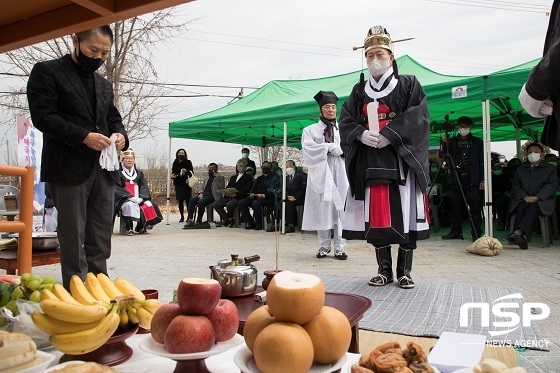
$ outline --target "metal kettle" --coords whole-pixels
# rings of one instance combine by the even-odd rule
[[[255,255],[239,259],[237,254],[232,254],[231,259],[225,259],[221,260],[215,265],[209,267],[211,272],[211,277],[219,282],[222,288],[222,298],[247,296],[254,293],[257,286],[257,276],[258,272],[255,266],[251,263],[259,260],[261,256]]]

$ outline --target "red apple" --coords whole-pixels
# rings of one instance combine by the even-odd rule
[[[214,328],[216,338],[216,342],[222,342],[231,339],[237,332],[239,325],[239,315],[237,307],[232,301],[224,299],[220,299],[218,305],[206,316],[211,322]]]
[[[167,329],[172,320],[177,316],[181,315],[182,313],[177,303],[171,303],[169,304],[164,304],[154,313],[151,324],[151,333],[154,340],[160,343],[164,344],[164,336]]]
[[[213,346],[215,342],[215,333],[212,324],[208,318],[204,316],[193,316],[179,315],[172,320],[165,334],[164,343],[166,350],[170,353],[180,354],[201,352],[210,350]]]
[[[182,312],[186,315],[206,315],[212,311],[215,308],[219,301],[221,296],[221,286],[219,282],[213,279],[191,278],[184,278],[180,283],[177,290],[177,301]]]

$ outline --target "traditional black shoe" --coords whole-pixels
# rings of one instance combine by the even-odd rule
[[[331,248],[327,248],[321,247],[317,253],[316,256],[318,258],[324,258],[328,255],[327,254],[331,252]]]
[[[181,217],[179,221],[180,223],[184,222],[184,217]]]
[[[453,232],[453,231],[448,234],[443,236],[442,235],[442,239],[446,240],[453,239],[463,239],[463,237],[462,233]]]
[[[335,252],[334,257],[339,260],[346,260],[348,257],[346,253],[344,252]]]
[[[413,288],[415,286],[414,282],[411,278],[406,276],[403,276],[398,279],[398,285],[400,288],[407,289]]]
[[[275,227],[276,226],[272,225],[266,228],[266,232],[275,232]]]
[[[287,225],[285,229],[285,233],[294,233],[295,231],[295,229],[293,225]]]
[[[393,277],[389,278],[382,274],[378,274],[372,278],[368,281],[368,284],[371,286],[383,286],[389,283],[392,283],[393,281]]]
[[[229,218],[231,219],[228,219],[230,229],[231,228],[235,228],[236,226],[235,227],[235,222],[233,218]]]
[[[263,230],[263,227],[260,225],[254,225],[256,226],[252,229],[257,230]]]

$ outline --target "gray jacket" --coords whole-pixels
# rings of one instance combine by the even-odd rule
[[[542,160],[539,164],[532,168],[529,162],[527,162],[518,168],[514,179],[511,191],[513,198],[510,209],[511,212],[515,211],[516,207],[525,196],[538,196],[540,200],[537,202],[539,206],[540,210],[543,215],[549,216],[553,214],[555,209],[554,199],[555,195],[555,190],[558,184],[556,168]]]

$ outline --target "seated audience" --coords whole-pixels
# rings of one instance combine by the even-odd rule
[[[285,165],[286,169],[286,194],[285,209],[286,213],[285,224],[285,233],[291,233],[295,232],[295,227],[296,206],[304,206],[307,179],[307,175],[302,172],[298,172],[294,160],[288,160]],[[276,223],[280,223],[282,208],[282,194],[281,189],[279,189],[275,211]],[[275,231],[275,225],[271,225],[267,230],[267,232],[271,232]]]
[[[527,147],[528,161],[517,169],[516,175],[514,179],[511,191],[512,197],[510,212],[516,214],[514,225],[512,228],[512,233],[505,236],[510,244],[516,244],[522,249],[528,249],[526,237],[539,214],[549,216],[554,213],[554,198],[558,180],[556,172],[556,168],[543,161],[544,155],[544,149],[539,143],[532,143]]]
[[[263,212],[263,207],[274,208],[276,199],[277,192],[279,189],[279,179],[277,174],[272,171],[271,163],[267,161],[264,161],[261,166],[262,175],[257,177],[249,195],[245,198],[239,201],[239,206],[243,219],[246,224],[246,229],[262,230]],[[252,217],[249,210],[250,206],[253,210],[253,215]]]
[[[208,175],[202,185],[204,185],[204,189],[200,190],[195,196],[189,199],[187,221],[185,225],[185,228],[193,225],[202,223],[202,218],[204,214],[206,207],[207,206],[213,203],[221,197],[221,193],[217,191],[224,189],[225,185],[224,177],[219,175],[218,170],[218,166],[215,162],[208,165]],[[196,211],[198,211],[198,216],[194,222]]]
[[[238,159],[236,166],[236,170],[237,174],[231,177],[220,199],[214,202],[214,209],[220,216],[223,226],[228,226],[235,227],[234,216],[235,207],[239,204],[239,200],[246,198],[253,185],[253,178],[250,174],[246,173],[247,169],[247,163],[246,159]],[[227,213],[225,210],[227,207]]]
[[[148,229],[161,222],[162,218],[161,212],[155,203],[151,202],[151,197],[147,182],[141,170],[136,168],[134,151],[130,148],[122,153],[121,166],[120,185],[115,186],[115,202],[114,217],[120,210],[121,216],[125,220],[126,229],[126,235],[133,236],[135,232],[139,234],[146,234]],[[133,232],[133,221],[137,221],[136,227]]]

